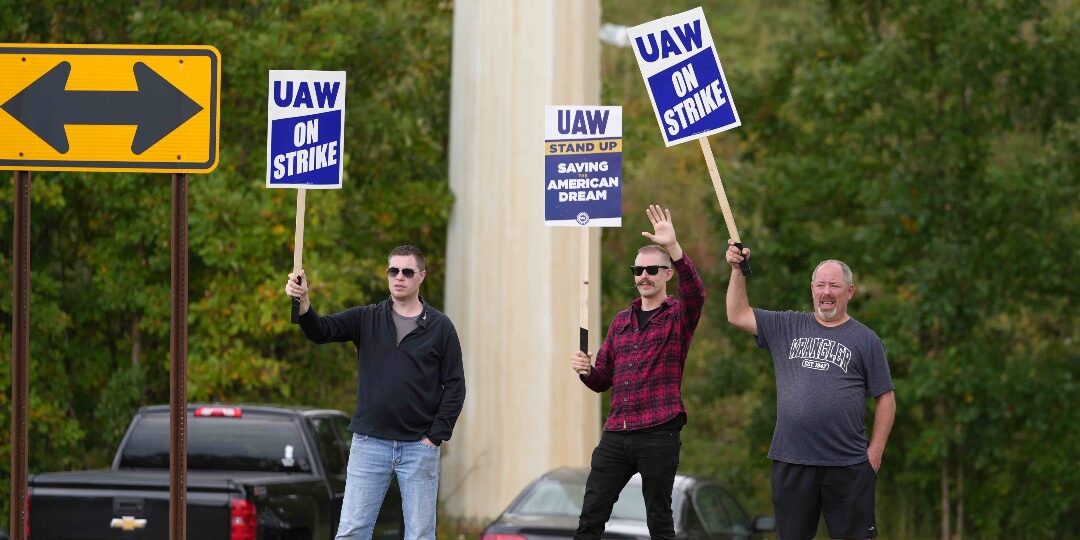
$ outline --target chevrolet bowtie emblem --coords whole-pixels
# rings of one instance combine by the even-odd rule
[[[146,526],[147,520],[145,519],[137,519],[132,516],[124,516],[121,518],[115,518],[111,520],[110,527],[116,529],[121,529],[124,531],[133,531],[137,529],[141,529]]]

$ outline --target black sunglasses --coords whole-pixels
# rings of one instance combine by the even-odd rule
[[[667,269],[671,267],[663,265],[650,265],[648,266],[631,266],[630,268],[634,276],[641,276],[643,272],[647,272],[650,276],[656,276],[660,269]]]
[[[400,269],[396,267],[389,267],[387,270],[387,274],[389,278],[396,278],[400,272],[406,279],[411,279],[416,275],[417,271],[411,268],[406,268]]]

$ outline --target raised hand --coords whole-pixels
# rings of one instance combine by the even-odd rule
[[[651,241],[664,247],[669,253],[673,260],[678,260],[682,258],[682,250],[678,243],[671,216],[670,209],[663,209],[658,205],[653,204],[646,208],[646,213],[654,230],[653,234],[643,230],[642,235]]]
[[[653,226],[654,232],[650,233],[643,231],[642,235],[655,243],[666,247],[677,242],[676,237],[671,218],[670,210],[663,209],[658,205],[651,205],[646,208],[646,213],[650,222]]]

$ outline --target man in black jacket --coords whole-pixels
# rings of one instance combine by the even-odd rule
[[[308,281],[303,271],[289,275],[285,294],[299,300],[299,324],[306,337],[317,344],[350,341],[357,347],[359,379],[356,408],[349,428],[353,433],[338,539],[369,539],[392,475],[396,475],[400,486],[407,539],[435,539],[436,505],[439,475],[439,445],[450,437],[466,396],[461,351],[457,332],[447,316],[428,305],[418,293],[426,274],[423,252],[408,244],[391,250],[387,272],[391,297],[379,303],[355,307],[330,315],[320,317],[310,305]]]

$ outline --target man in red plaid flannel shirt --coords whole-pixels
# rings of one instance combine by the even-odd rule
[[[655,233],[641,233],[655,244],[641,247],[631,268],[640,297],[614,317],[593,366],[587,353],[577,352],[571,357],[571,365],[585,385],[598,393],[612,389],[611,407],[600,442],[593,453],[576,539],[599,539],[619,494],[634,473],[640,473],[647,510],[647,524],[652,538],[674,538],[671,496],[681,448],[680,432],[687,419],[680,388],[688,350],[702,311],[705,295],[700,277],[677,241],[669,210],[654,205],[645,209]],[[678,272],[680,298],[667,295],[667,283]]]

